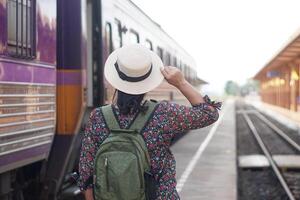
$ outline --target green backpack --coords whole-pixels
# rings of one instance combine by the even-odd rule
[[[143,138],[140,133],[141,129],[145,126],[151,114],[154,110],[156,103],[147,100],[146,105],[149,109],[144,113],[139,113],[138,115],[130,127],[126,129],[121,129],[113,113],[111,105],[103,106],[101,109],[106,122],[110,131],[109,135],[100,146],[95,157],[94,164],[95,162],[94,185],[94,194],[95,200],[145,200],[150,199],[146,189],[147,181],[144,174],[150,174],[150,160],[147,148]]]

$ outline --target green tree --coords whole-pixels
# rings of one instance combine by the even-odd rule
[[[235,82],[231,80],[230,80],[226,82],[225,88],[225,92],[227,95],[231,95],[236,96],[240,94],[240,89],[239,85]]]

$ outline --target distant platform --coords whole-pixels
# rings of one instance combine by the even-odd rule
[[[280,107],[265,103],[259,100],[252,100],[246,99],[246,103],[247,103],[254,106],[256,108],[263,113],[275,119],[283,124],[287,125],[288,127],[296,130],[300,130],[300,112],[296,112],[286,109]]]
[[[177,189],[181,198],[181,199],[196,200],[211,200],[216,199],[229,200],[233,200],[237,199],[237,190],[236,147],[236,137],[235,112],[234,101],[229,99],[224,105],[218,121],[209,127],[192,131],[190,132],[173,145],[171,149],[176,159],[177,171]]]

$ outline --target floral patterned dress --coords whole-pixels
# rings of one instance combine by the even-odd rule
[[[151,171],[159,185],[158,186],[157,194],[158,200],[175,200],[180,199],[176,189],[176,181],[175,176],[176,172],[175,167],[175,159],[170,149],[170,145],[173,138],[178,134],[189,130],[201,128],[209,125],[215,122],[219,117],[218,111],[222,104],[213,102],[206,95],[204,98],[205,102],[192,106],[185,106],[165,101],[159,102],[146,126],[141,132],[147,146],[151,163]],[[91,112],[89,121],[85,129],[82,142],[79,165],[79,176],[78,184],[81,190],[85,190],[92,187],[91,181],[87,181],[93,176],[94,157],[100,145],[109,135],[109,131],[105,123],[103,115],[100,108],[96,108]],[[131,122],[139,112],[131,113],[127,115],[120,114],[119,109],[113,105],[113,109],[122,129],[129,126]]]

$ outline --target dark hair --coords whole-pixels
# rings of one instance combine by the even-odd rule
[[[145,109],[145,108],[141,103],[145,95],[145,94],[134,95],[125,93],[121,91],[117,90],[117,105],[119,108],[121,114],[128,114],[131,112],[142,111],[142,113]]]

